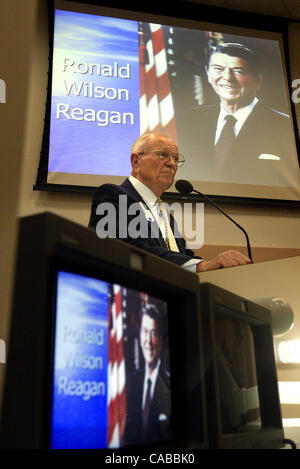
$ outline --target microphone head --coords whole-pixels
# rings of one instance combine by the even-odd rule
[[[192,184],[189,181],[185,180],[177,180],[175,184],[175,188],[181,193],[184,194],[188,194],[194,191]]]

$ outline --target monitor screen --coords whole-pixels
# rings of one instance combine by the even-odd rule
[[[53,13],[47,116],[40,168],[36,186],[68,190],[94,190],[103,182],[121,183],[131,172],[130,152],[134,141],[145,132],[163,133],[171,138],[178,146],[186,161],[175,177],[189,179],[198,191],[219,196],[290,200],[300,200],[300,186],[296,136],[293,123],[294,117],[285,62],[283,25],[281,31],[255,29],[256,23],[242,28],[233,16],[230,24],[223,24],[217,12],[205,23],[200,12],[193,17],[173,17],[108,8],[77,2],[55,1]],[[220,137],[225,109],[235,116],[235,142],[229,153],[219,157],[215,147]],[[229,67],[231,75],[229,79],[222,74]],[[224,57],[231,60],[229,65],[224,63]],[[175,185],[168,190],[175,194]]]
[[[280,403],[272,332],[270,311],[257,304],[217,286],[207,283],[200,284],[202,313],[204,328],[203,336],[207,369],[206,389],[207,403],[207,416],[210,447],[224,449],[266,449],[279,448],[283,446],[284,434],[282,424]]]
[[[171,439],[171,403],[170,374],[167,313],[167,303],[147,294],[94,278],[67,271],[58,271],[57,275],[52,405],[51,420],[51,448],[118,448],[124,446],[165,442]],[[147,400],[148,382],[150,378],[150,393]]]
[[[221,314],[215,317],[215,325],[217,348],[217,361],[219,381],[220,402],[222,418],[222,431],[224,434],[244,431],[255,431],[261,427],[259,395],[258,389],[254,340],[253,333],[250,324],[242,320],[225,316]]]

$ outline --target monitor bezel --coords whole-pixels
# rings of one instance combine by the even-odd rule
[[[169,442],[160,442],[160,447],[166,447],[180,445],[185,448],[191,444],[197,448],[203,448],[197,437],[192,437],[189,425],[196,412],[198,417],[195,398],[194,412],[186,412],[191,396],[186,396],[185,390],[177,392],[182,385],[182,374],[187,362],[196,361],[195,350],[190,351],[192,341],[197,339],[201,334],[200,330],[194,335],[186,334],[179,338],[181,330],[187,327],[187,323],[181,312],[186,309],[192,313],[189,322],[190,328],[195,330],[200,324],[196,315],[198,298],[191,290],[188,294],[177,286],[175,291],[171,286],[171,290],[160,280],[160,285],[149,285],[150,276],[138,274],[128,275],[128,269],[116,269],[109,264],[104,263],[99,266],[93,265],[93,259],[91,258],[80,261],[77,251],[58,245],[51,263],[52,299],[52,325],[50,367],[51,378],[49,382],[49,401],[52,402],[53,390],[54,363],[56,310],[56,295],[57,273],[63,271],[77,275],[81,275],[106,282],[146,293],[167,303],[168,309],[169,348],[170,360],[172,416],[174,428],[173,440]],[[51,413],[50,411],[48,429],[47,444],[50,448],[51,436]],[[180,356],[178,347],[179,339],[181,339],[181,351],[184,357]],[[184,433],[184,428],[190,435],[189,439]],[[188,373],[189,382],[194,373]],[[198,347],[200,352],[199,344],[194,343],[194,347]],[[181,359],[181,367],[177,366]],[[178,309],[174,310],[175,304]],[[200,365],[200,358],[198,364]]]

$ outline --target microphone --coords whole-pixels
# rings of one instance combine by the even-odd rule
[[[250,244],[248,235],[244,228],[242,227],[234,220],[219,207],[209,198],[204,194],[194,189],[192,185],[189,181],[185,180],[177,180],[175,184],[176,189],[181,193],[185,195],[192,193],[190,192],[195,192],[203,197],[218,210],[224,215],[240,229],[244,234],[246,238],[248,254],[248,256],[251,261],[252,264],[253,262]]]

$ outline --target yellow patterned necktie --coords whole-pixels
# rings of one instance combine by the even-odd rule
[[[166,231],[166,240],[165,240],[168,247],[171,251],[179,252],[179,250],[172,230],[169,221],[169,219],[166,208],[164,204],[160,198],[159,199],[158,197],[157,202],[159,205],[159,209],[161,213],[165,227]]]

